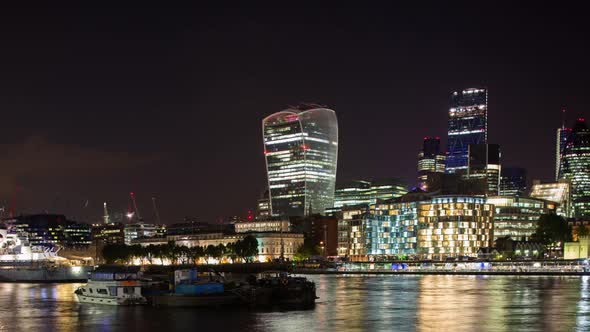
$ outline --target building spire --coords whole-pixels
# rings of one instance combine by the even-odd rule
[[[566,115],[566,109],[564,108],[562,108],[561,113],[562,123],[561,128],[564,129],[565,129]]]

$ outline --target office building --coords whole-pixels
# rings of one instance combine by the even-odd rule
[[[94,244],[98,247],[110,244],[124,244],[125,242],[124,225],[121,223],[112,223],[106,224],[93,224],[91,229],[92,235],[92,240]]]
[[[386,200],[399,197],[407,193],[408,192],[406,184],[402,181],[396,178],[386,178],[384,179],[378,179],[370,181],[362,180],[352,181],[348,183],[338,185],[335,194],[334,205],[334,209],[327,209],[333,212],[340,210],[344,206],[355,206],[364,204],[367,205],[374,204],[380,200]]]
[[[75,222],[67,219],[64,215],[52,214],[38,214],[34,215],[24,215],[3,220],[10,234],[16,234],[22,243],[28,244],[33,247],[37,246],[39,247],[48,248],[57,246],[62,247],[74,247],[87,246],[91,244],[91,229],[90,225]]]
[[[500,192],[500,196],[520,196],[524,195],[527,191],[527,184],[526,169],[518,167],[501,167]]]
[[[291,232],[291,224],[288,218],[284,217],[268,217],[270,218],[249,221],[245,221],[239,222],[234,224],[235,230],[236,233],[259,232]]]
[[[559,180],[558,182],[542,183],[538,180],[534,180],[531,190],[530,197],[541,199],[548,201],[553,202],[558,204],[556,211],[557,214],[565,218],[569,218],[573,216],[573,205],[572,207],[570,184],[568,180]]]
[[[470,88],[459,92],[454,92],[451,97],[448,122],[448,144],[447,149],[446,172],[451,173],[466,171],[468,167],[468,149],[471,144],[487,144],[487,89]]]
[[[445,164],[446,156],[440,152],[440,137],[425,137],[423,143],[423,148],[418,155],[418,186],[423,190],[428,192],[428,178],[432,176],[433,173],[445,173]]]
[[[141,238],[145,238],[156,237],[157,233],[157,226],[152,224],[140,223],[130,224],[125,225],[124,230],[125,240],[125,244],[131,245],[133,239]]]
[[[361,237],[359,226],[362,226],[362,219],[367,216],[369,212],[369,206],[365,204],[352,206],[346,206],[342,207],[337,216],[338,220],[338,256],[347,257],[364,256],[365,252],[364,237]],[[357,227],[355,232],[353,232],[353,227]]]
[[[267,218],[271,216],[270,209],[269,191],[267,189],[259,200],[258,198],[256,209],[256,219],[262,218],[263,219]]]
[[[590,196],[590,132],[583,118],[579,118],[575,123],[569,136],[566,142],[561,160],[561,178],[569,180],[571,184],[571,195],[573,203],[587,196]],[[577,211],[574,211],[577,217]]]
[[[493,205],[495,210],[494,219],[494,224],[493,241],[499,238],[508,237],[516,241],[529,241],[536,230],[538,221],[541,215],[555,213],[557,205],[556,203],[540,199],[527,197],[505,196],[487,197],[487,203]]]
[[[500,189],[500,174],[501,170],[500,159],[501,157],[499,145],[495,144],[473,144],[468,147],[469,162],[468,167],[468,179],[471,180],[481,182],[483,186],[483,194],[487,196],[498,196]]]
[[[318,213],[323,214],[326,208],[333,208],[337,164],[338,144],[338,125],[335,111],[316,105],[304,105],[273,114],[263,119],[262,123],[271,215],[292,216],[302,216]]]
[[[561,162],[567,141],[570,136],[572,132],[572,128],[565,127],[565,121],[562,121],[562,126],[557,129],[556,142],[556,156],[555,179],[557,180],[562,178],[561,169]],[[565,114],[565,110],[562,110],[562,114],[566,115]]]
[[[398,256],[413,255],[417,254],[418,206],[422,203],[418,201],[403,202],[396,199],[376,204],[371,206],[371,213],[364,219],[364,234],[366,242],[366,255],[373,255]]]
[[[361,204],[370,204],[371,199],[370,195],[371,187],[371,182],[363,180],[358,180],[345,183],[341,184],[337,184],[335,192],[334,204],[334,208],[341,208],[344,206],[355,206]]]
[[[418,215],[417,250],[420,257],[431,259],[444,259],[448,257],[469,256],[476,256],[478,249],[492,246],[494,212],[493,205],[485,203],[485,198],[470,196],[435,196],[430,201],[418,205]]]

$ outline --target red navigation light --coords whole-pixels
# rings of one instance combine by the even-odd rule
[[[308,145],[304,144],[300,146],[302,147],[301,148],[304,150],[309,150],[310,148]]]
[[[579,120],[577,121],[581,122],[585,122],[585,118],[581,117],[577,119]]]
[[[440,137],[438,136],[435,137],[437,138],[435,139],[440,140]]]
[[[266,150],[264,150],[264,154],[267,155],[268,153],[268,151]]]

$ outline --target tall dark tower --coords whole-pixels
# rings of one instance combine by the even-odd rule
[[[446,156],[440,153],[440,137],[424,137],[423,148],[418,155],[418,181],[419,187],[423,190],[428,190],[427,181],[429,177],[433,173],[444,173]]]
[[[482,144],[487,144],[487,90],[479,88],[471,88],[458,92],[454,92],[451,97],[448,122],[448,139],[446,169],[446,173],[454,173],[468,169],[468,155],[469,145]]]

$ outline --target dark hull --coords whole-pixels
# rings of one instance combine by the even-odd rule
[[[237,295],[229,293],[225,293],[217,295],[194,295],[176,294],[170,293],[172,294],[165,294],[148,296],[148,302],[157,307],[215,307],[237,305],[244,304],[244,300]]]

